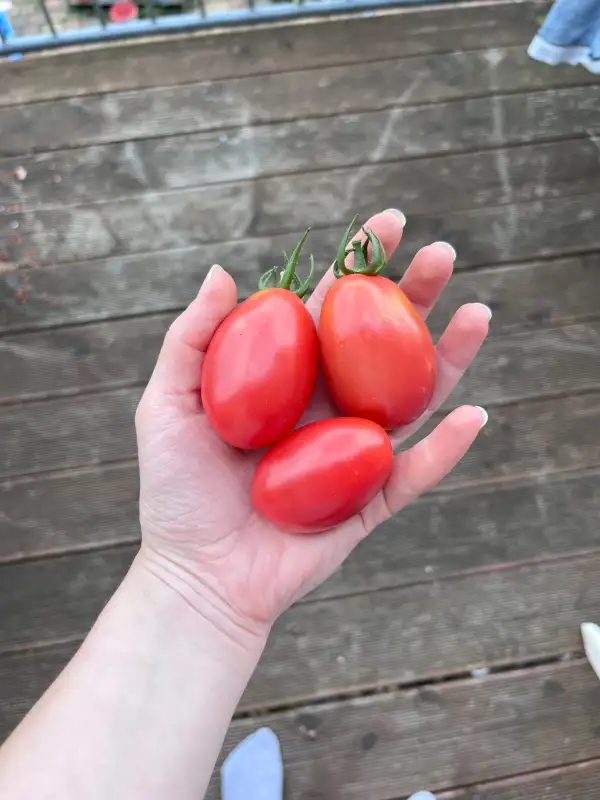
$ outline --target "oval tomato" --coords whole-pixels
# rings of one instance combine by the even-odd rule
[[[252,502],[256,511],[269,521],[283,530],[300,533],[311,533],[326,530],[350,518],[362,510],[384,486],[392,469],[393,453],[389,437],[380,426],[368,420],[344,417],[329,419],[309,424],[295,431],[268,452],[258,464],[252,484]]]
[[[247,299],[233,310],[218,328],[209,345],[203,364],[201,390],[203,407],[214,429],[224,441],[235,447],[249,449],[266,447],[278,441],[296,426],[309,402],[316,382],[318,362],[318,341],[315,326],[301,299],[289,290],[276,288],[261,291]]]
[[[337,280],[327,294],[322,308],[318,330],[322,367],[331,398],[342,413],[371,419],[387,429],[411,423],[425,411],[431,399],[436,384],[436,356],[433,341],[426,325],[408,298],[394,282],[379,275],[386,262],[382,244],[370,230],[365,231],[367,238],[364,243],[354,242],[351,249],[354,253],[354,270],[345,266],[350,227],[340,247],[336,267]],[[372,246],[373,260],[369,263],[367,246]]]

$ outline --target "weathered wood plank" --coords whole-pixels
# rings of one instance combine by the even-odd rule
[[[51,644],[70,639],[80,639],[85,635],[129,568],[134,554],[132,547],[116,549],[23,563],[17,566],[9,565],[0,566],[3,590],[0,599],[3,617],[3,632],[0,636],[0,652],[26,648],[41,643]]]
[[[600,587],[597,580],[600,557],[511,569],[336,600],[300,604],[289,610],[276,624],[263,657],[240,704],[240,712],[355,692],[459,675],[477,668],[492,668],[557,656],[580,649],[579,619],[593,617],[600,608]],[[48,631],[68,637],[83,637],[124,572],[123,563],[116,563],[113,587],[105,575],[106,563],[97,568],[93,554],[88,569],[81,557],[70,559],[70,564],[59,562],[55,580],[67,580],[66,590],[61,587],[49,610],[45,602],[50,587],[55,586],[51,572],[56,560],[21,566],[25,585],[37,587],[30,597],[20,596],[20,615],[25,631],[11,618],[0,643],[2,649],[51,640]],[[0,656],[0,686],[4,680],[13,691],[0,699],[0,722],[12,706],[21,712],[30,706],[71,656],[76,643],[61,644]],[[75,582],[85,573],[88,584],[82,588]],[[9,574],[7,586],[14,594],[13,576]],[[95,600],[76,601],[83,593]],[[98,571],[99,588],[93,585]]]
[[[99,389],[126,387],[145,383],[150,376],[164,335],[174,315],[151,316],[5,337],[0,339],[0,374],[4,377],[0,389],[0,402],[39,398]],[[600,345],[600,321],[591,321],[552,329],[543,328],[503,335],[495,324],[491,338],[471,369],[467,380],[460,385],[452,398],[452,406],[476,396],[482,405],[513,402],[534,397],[600,389],[600,372],[597,368]],[[436,317],[449,317],[454,308],[445,302]],[[431,327],[436,336],[441,333],[441,326],[435,325]]]
[[[134,411],[141,394],[141,388],[121,390],[100,395],[89,395],[38,402],[6,408],[0,417],[0,440],[4,443],[0,459],[0,477],[5,477],[121,460],[135,457],[136,453],[133,419]]]
[[[144,258],[113,259],[89,265],[63,265],[58,268],[0,271],[0,332],[60,325],[132,314],[153,313],[182,307],[194,297],[206,272],[205,261],[197,251],[177,256],[161,254]],[[489,304],[494,309],[494,331],[520,330],[546,324],[566,323],[596,315],[600,306],[600,284],[594,277],[600,266],[598,253],[569,258],[456,273],[433,316],[434,326],[439,330],[457,305],[475,300]],[[255,290],[259,267],[251,273],[230,268],[232,263],[248,264],[255,262],[257,255],[247,246],[243,248],[224,247],[218,258],[234,273],[241,298]],[[264,266],[269,263],[269,254],[258,254]],[[398,274],[402,271],[393,265],[400,260],[395,257],[391,269]],[[164,264],[168,262],[168,279],[164,277]],[[334,243],[332,238],[328,251],[333,254]],[[403,244],[400,255],[410,252]]]
[[[483,42],[488,48],[528,44],[539,23],[537,17],[549,8],[549,2],[505,2],[465,2],[443,7],[428,6],[378,11],[374,13],[259,26],[250,28],[152,39],[30,56],[22,61],[7,63],[0,106],[71,96],[197,82],[199,76],[211,80],[301,69],[357,63],[356,40],[361,42],[360,60],[369,61],[434,53],[480,49]]]
[[[5,443],[0,458],[0,476],[5,478],[134,458],[136,453],[132,414],[141,392],[138,388],[105,393],[56,399],[5,408],[0,418],[0,439]],[[493,423],[486,428],[479,441],[446,481],[443,486],[474,484],[503,478],[598,466],[600,462],[600,441],[593,433],[600,417],[600,405],[597,394],[530,402],[515,406],[499,406],[493,409]],[[556,425],[555,419],[562,419],[561,425]]]
[[[281,263],[281,252],[295,246],[301,231],[270,237],[258,237],[151,253],[146,253],[75,264],[68,268],[62,265],[16,269],[8,262],[0,273],[0,298],[4,324],[22,327],[31,316],[43,319],[43,325],[51,324],[52,317],[61,321],[108,317],[121,313],[126,315],[181,306],[194,296],[188,287],[199,285],[210,264],[218,262],[230,269],[238,285],[240,296],[247,296],[257,285],[260,274],[274,264]],[[459,252],[458,268],[496,264],[600,249],[600,195],[583,195],[577,197],[556,199],[412,218],[405,233],[401,252],[411,254],[424,244],[437,240],[448,240]],[[342,227],[313,230],[309,248],[316,254],[337,252]],[[399,274],[396,256],[389,273],[393,277]],[[584,263],[593,269],[598,257],[594,256]]]
[[[4,154],[29,153],[95,144],[251,125],[353,112],[438,102],[472,96],[538,89],[550,89],[573,84],[575,76],[568,70],[550,70],[528,57],[525,47],[520,47],[449,53],[272,74],[149,89],[138,91],[74,97],[7,108],[1,112],[3,132],[1,150]],[[576,77],[578,84],[593,84],[598,78],[582,71]],[[361,38],[369,35],[365,29]]]
[[[441,792],[439,800],[595,800],[600,794],[600,760],[591,760],[553,769],[492,782],[484,785],[476,785],[461,789]],[[404,800],[403,796],[395,800]]]
[[[546,658],[581,649],[579,626],[581,619],[596,618],[600,611],[599,556],[585,559],[504,570],[421,585],[299,605],[292,609],[277,623],[262,660],[242,700],[241,709],[268,707],[315,698],[445,677],[481,667],[496,667]]]
[[[429,323],[435,329],[441,330],[443,320],[448,318],[450,310],[466,302],[477,301],[488,304],[494,313],[493,335],[502,332],[517,331],[542,325],[556,325],[590,317],[596,314],[600,304],[600,287],[594,276],[600,266],[600,255],[594,254],[527,264],[503,266],[467,272],[457,272],[444,292],[443,299],[435,308]]]
[[[425,575],[446,575],[500,562],[516,562],[554,557],[598,548],[600,533],[595,522],[600,512],[600,498],[597,492],[598,474],[593,472],[566,478],[543,474],[531,484],[486,488],[447,494],[444,488],[412,505],[398,518],[382,526],[318,592],[318,596],[335,596],[418,581]],[[139,536],[137,468],[130,465],[116,465],[100,470],[0,485],[2,534],[0,538],[0,562],[115,544],[136,542]],[[497,474],[510,474],[513,465],[510,453],[498,456]]]
[[[4,242],[5,262],[20,264],[62,263],[182,247],[259,235],[275,235],[307,226],[345,226],[359,208],[365,216],[400,202],[407,216],[440,214],[531,201],[540,198],[558,198],[597,192],[600,180],[600,158],[597,145],[588,138],[477,153],[313,173],[157,193],[51,209],[32,209],[24,203],[16,207],[21,210],[0,216],[0,242]]]
[[[25,202],[56,204],[132,195],[142,192],[185,188],[222,182],[245,180],[267,175],[319,169],[329,169],[429,155],[505,146],[574,136],[593,137],[600,128],[600,85],[511,95],[501,95],[372,112],[335,115],[329,117],[149,139],[3,159],[0,166],[0,200],[8,209]],[[25,181],[16,177],[26,175]]]
[[[167,314],[68,328],[60,328],[38,333],[0,337],[0,373],[3,379],[0,385],[0,400],[73,393],[81,389],[115,388],[143,384],[149,379],[163,338],[174,315]]]
[[[14,484],[9,481],[0,485],[0,563],[21,558],[29,558],[98,547],[137,542],[139,538],[139,483],[137,466],[127,463],[114,465],[98,470],[86,470]]]
[[[600,790],[600,761],[590,760],[550,770],[546,770],[490,783],[483,785],[475,785],[463,789],[441,792],[440,800],[595,800]]]
[[[280,738],[286,762],[286,789],[290,800],[312,797],[330,800],[384,800],[428,786],[437,791],[599,757],[600,741],[596,734],[600,684],[586,663],[575,663],[497,675],[486,680],[469,680],[436,687],[403,691],[301,709],[266,717],[259,722],[272,728]],[[255,720],[234,722],[226,741],[225,752],[256,728]],[[206,797],[210,800],[219,797],[215,779]]]
[[[487,487],[462,492],[441,490],[424,497],[404,510],[399,516],[383,525],[363,543],[331,578],[311,596],[320,598],[342,597],[355,592],[393,587],[464,572],[491,569],[597,550],[600,544],[600,534],[597,523],[600,501],[597,490],[598,473],[594,472],[570,475],[543,475],[524,484]]]

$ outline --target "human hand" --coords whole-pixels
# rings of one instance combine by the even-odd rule
[[[467,405],[453,411],[422,441],[395,456],[392,472],[386,486],[362,512],[331,531],[316,535],[293,535],[277,529],[254,513],[250,500],[251,481],[260,453],[237,451],[219,440],[201,409],[200,388],[203,356],[215,330],[237,303],[235,281],[219,266],[212,267],[197,297],[169,328],[155,369],[136,414],[141,483],[142,562],[184,596],[185,600],[235,636],[267,631],[277,617],[290,604],[324,581],[370,531],[443,479],[468,450],[486,419],[485,411]],[[412,435],[440,407],[458,383],[486,337],[490,315],[487,307],[474,303],[460,307],[437,344],[438,379],[430,407],[418,421],[389,435],[396,446]],[[442,242],[420,249],[399,285],[425,319],[451,276],[454,258],[452,248]],[[380,237],[389,258],[402,237],[404,220],[400,212],[384,211],[365,223]],[[335,415],[322,385],[318,385],[302,424]],[[334,279],[331,268],[306,304],[316,322],[325,296]]]

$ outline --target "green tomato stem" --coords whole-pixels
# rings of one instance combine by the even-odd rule
[[[259,281],[259,290],[264,290],[270,288],[282,288],[290,291],[300,298],[304,297],[310,289],[310,283],[315,269],[314,259],[312,255],[310,257],[310,270],[307,279],[302,283],[296,273],[296,269],[302,248],[310,231],[309,227],[305,232],[289,257],[284,251],[284,264],[283,268],[276,265],[262,275]]]
[[[388,263],[384,247],[378,236],[369,228],[362,228],[365,235],[365,241],[355,240],[350,243],[353,228],[356,222],[356,215],[345,232],[338,249],[334,270],[335,277],[339,278],[345,275],[357,274],[371,276],[379,275],[384,270]],[[354,254],[354,262],[352,267],[346,266],[346,256]],[[371,255],[369,258],[369,245],[371,249]]]

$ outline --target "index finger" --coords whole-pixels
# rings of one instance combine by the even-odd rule
[[[382,242],[388,260],[399,245],[406,222],[406,218],[398,209],[389,209],[373,216],[365,222],[363,227],[368,227],[375,233]],[[332,264],[320,281],[305,306],[317,324],[322,305],[328,291],[335,280]],[[365,235],[362,229],[352,240],[364,241]],[[347,260],[348,265],[352,263],[353,256],[351,253]]]

